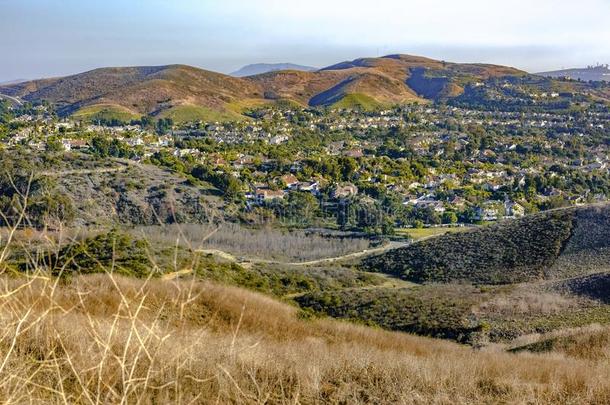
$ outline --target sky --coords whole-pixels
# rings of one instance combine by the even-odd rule
[[[610,0],[296,0],[0,0],[0,82],[65,75],[107,66],[159,65],[181,63],[227,73],[251,63],[289,62],[321,67],[345,60],[397,53],[415,54],[454,62],[484,62],[508,65],[535,72],[610,62]]]

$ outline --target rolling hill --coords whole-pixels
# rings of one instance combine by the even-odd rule
[[[269,72],[286,70],[309,71],[314,71],[318,69],[314,67],[300,65],[289,63],[274,63],[272,64],[260,63],[257,64],[253,64],[247,65],[232,73],[231,72],[231,76],[240,77],[244,77],[267,73]]]
[[[538,214],[512,221],[508,221],[462,233],[450,234],[424,241],[371,258],[364,262],[364,267],[369,270],[389,273],[413,282],[428,283],[468,282],[483,284],[502,284],[571,278],[610,271],[610,204],[565,209]]]
[[[310,291],[294,298],[300,306],[332,317],[358,321],[389,329],[455,340],[475,346],[484,346],[491,342],[505,344],[519,341],[535,334],[558,333],[595,324],[610,325],[610,205],[594,205],[552,211],[459,233],[446,234],[363,259],[359,271],[382,273],[389,277],[398,277],[411,283],[407,286],[397,284],[393,287],[371,286],[330,290]]]
[[[323,319],[308,319],[293,307],[251,291],[198,280],[133,279],[112,274],[76,275],[58,282],[41,272],[29,278],[4,276],[1,280],[6,291],[0,298],[0,302],[6,310],[0,321],[8,360],[0,372],[0,400],[9,403],[20,397],[41,403],[88,402],[162,403],[305,403],[394,404],[398,403],[479,404],[502,403],[533,403],[606,404],[610,394],[610,369],[606,352],[607,333],[579,334],[576,341],[559,340],[549,349],[566,355],[514,354],[490,351],[476,351],[456,344]]]
[[[464,90],[464,85],[496,77],[525,75],[521,71],[508,67],[478,64],[456,64],[408,55],[391,55],[380,58],[365,58],[341,63],[316,71],[286,70],[269,72],[244,78],[239,78],[183,65],[174,65],[151,67],[134,67],[102,68],[71,76],[0,86],[0,93],[28,101],[45,100],[56,104],[61,115],[75,114],[81,118],[114,117],[124,120],[145,115],[173,118],[178,121],[197,120],[227,120],[243,118],[242,113],[247,109],[281,100],[289,100],[301,105],[367,109],[407,102],[423,102],[459,96]]]
[[[585,68],[580,68],[566,69],[555,71],[543,72],[539,73],[537,75],[554,78],[568,78],[576,80],[589,81],[589,80],[596,81],[610,81],[610,68],[606,65],[600,65],[596,66],[592,66]]]
[[[68,115],[84,111],[90,116],[95,116],[100,110],[104,110],[106,114],[114,112],[123,116],[130,114],[136,118],[146,114],[154,116],[170,116],[189,109],[194,111],[190,118],[197,119],[222,115],[236,118],[240,115],[234,109],[231,103],[244,104],[261,96],[257,87],[239,79],[217,73],[182,65],[153,67],[103,68],[62,78],[39,80],[0,88],[0,93],[22,98],[27,101],[46,100],[56,104],[61,114]]]
[[[445,101],[466,107],[489,106],[510,109],[524,104],[522,98],[531,92],[559,91],[568,98],[557,100],[566,104],[573,93],[606,102],[610,100],[608,89],[583,82],[570,82],[529,75],[525,72],[506,66],[454,63],[407,55],[389,55],[381,58],[363,58],[336,64],[316,71],[290,70],[276,70],[242,78],[230,76],[183,65],[146,67],[102,68],[71,76],[39,80],[0,86],[0,94],[20,98],[26,101],[48,101],[55,104],[60,115],[74,115],[81,119],[115,118],[125,121],[145,115],[162,118],[172,118],[178,122],[195,120],[220,121],[245,119],[244,112],[261,106],[289,102],[304,106],[371,110],[410,102],[427,103],[433,101]],[[509,89],[505,89],[504,83],[510,83]]]

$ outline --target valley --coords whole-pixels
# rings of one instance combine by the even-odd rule
[[[505,66],[453,63],[406,55],[390,55],[379,58],[361,58],[320,69],[273,70],[251,76],[234,77],[182,65],[98,69],[77,75],[0,86],[0,185],[0,305],[4,308],[0,392],[1,400],[34,395],[39,401],[99,402],[347,403],[606,403],[610,396],[608,329],[610,324],[610,87],[603,83],[544,78]]]

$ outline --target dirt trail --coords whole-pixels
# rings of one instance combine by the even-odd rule
[[[43,176],[55,176],[60,177],[72,175],[86,175],[95,174],[112,173],[125,171],[129,166],[120,166],[122,167],[109,168],[87,169],[79,169],[59,171],[43,171],[39,173]]]
[[[215,249],[201,249],[195,251],[205,254],[211,254],[233,262],[235,262],[243,266],[248,267],[254,264],[276,264],[292,266],[309,266],[330,263],[369,256],[400,248],[408,245],[410,242],[394,242],[394,241],[377,248],[372,248],[335,257],[325,258],[302,262],[287,262],[275,260],[252,258],[244,258],[240,260],[233,255],[226,252]]]
[[[16,105],[18,106],[22,106],[23,104],[23,102],[19,99],[18,98],[3,94],[0,94],[0,99],[6,99],[12,102]]]

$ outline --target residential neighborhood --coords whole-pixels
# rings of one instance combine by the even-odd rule
[[[59,149],[67,152],[97,154],[129,159],[142,164],[154,164],[174,170],[198,166],[201,179],[221,188],[231,187],[231,197],[243,202],[241,210],[269,209],[277,213],[278,204],[289,205],[293,194],[309,194],[318,202],[321,216],[339,218],[338,210],[351,204],[362,210],[379,209],[398,227],[427,226],[438,224],[486,222],[518,217],[540,210],[607,200],[610,194],[610,159],[607,148],[609,112],[591,108],[577,113],[541,111],[515,112],[467,109],[456,106],[422,105],[415,104],[378,111],[294,109],[267,108],[258,110],[249,121],[164,123],[163,127],[137,122],[83,122],[68,118],[59,119],[43,104],[15,114],[1,138],[2,148],[28,148],[38,151]],[[532,98],[555,98],[554,94],[533,94]]]

